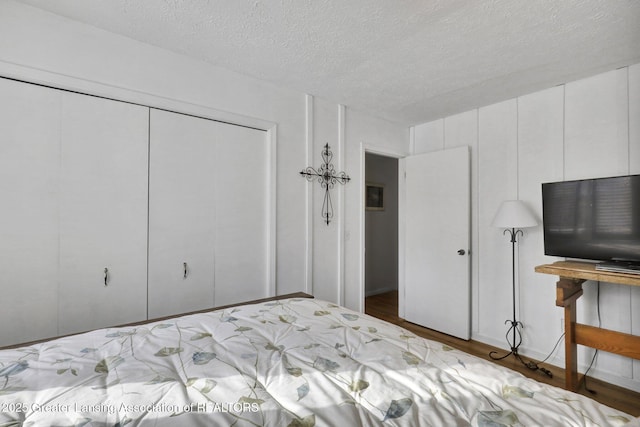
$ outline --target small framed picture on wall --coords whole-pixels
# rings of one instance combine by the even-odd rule
[[[366,183],[366,210],[375,211],[384,211],[384,185],[380,184],[370,183]]]

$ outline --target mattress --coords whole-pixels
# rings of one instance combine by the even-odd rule
[[[618,426],[638,421],[631,416],[585,397],[529,379],[520,374],[439,343],[419,337],[405,329],[318,299],[292,298],[195,314],[137,326],[103,329],[20,348],[0,351],[0,426],[426,426]]]

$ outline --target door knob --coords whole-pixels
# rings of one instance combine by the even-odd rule
[[[458,255],[462,255],[461,256],[466,254],[466,251],[463,249],[461,249],[457,251]]]

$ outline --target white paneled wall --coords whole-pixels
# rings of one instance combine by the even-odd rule
[[[628,68],[623,68],[566,85],[565,106],[565,180],[629,174],[629,149]],[[628,286],[608,284],[601,284],[601,322],[603,327],[630,333],[631,310],[629,305],[631,290]],[[578,303],[578,321],[582,323],[598,325],[597,300],[597,283],[587,282],[584,286],[584,295]],[[605,374],[619,375],[625,378],[631,377],[631,360],[615,355],[601,353],[594,367]],[[578,364],[589,364],[595,350],[580,347],[578,351]]]
[[[341,266],[336,257],[336,251],[340,244],[340,221],[343,221],[338,201],[340,192],[345,191],[339,183],[329,192],[333,205],[333,216],[328,225],[322,219],[321,215],[325,192],[316,179],[315,180],[307,184],[312,194],[311,231],[313,235],[313,268],[312,273],[313,293],[316,297],[326,300],[337,302],[342,302]],[[336,173],[342,171],[338,163],[341,155],[338,140],[340,130],[339,115],[339,106],[314,97],[311,119],[313,123],[312,141],[309,147],[311,151],[312,164],[308,165],[318,169],[323,163],[322,152],[327,142],[333,155],[331,162],[335,167]],[[333,248],[333,250],[324,250],[327,248]]]
[[[542,215],[541,186],[542,182],[640,173],[640,64],[638,64],[520,97],[414,127],[412,144],[415,153],[442,149],[465,144],[472,147],[472,188],[473,195],[472,206],[472,281],[473,339],[506,348],[504,321],[511,317],[511,257],[509,239],[498,229],[491,227],[491,222],[501,200],[516,198],[523,200],[541,220]],[[544,255],[543,231],[541,225],[525,230],[518,243],[517,288],[519,320],[524,323],[522,352],[538,359],[546,357],[561,334],[562,309],[555,306],[555,277],[533,272],[536,265],[552,262],[558,259]],[[619,285],[602,283],[600,297],[602,327],[640,335],[640,289]],[[590,373],[603,379],[636,390],[640,390],[640,362],[601,352]],[[590,324],[598,324],[596,304],[596,283],[589,282],[584,285],[585,293],[578,303],[578,321]],[[593,350],[582,347],[579,351],[579,365],[583,373],[591,360]],[[549,361],[563,367],[564,355],[561,347]]]
[[[590,78],[566,84],[565,129],[565,176],[566,180],[610,176],[627,174],[629,170],[628,110],[627,67]]]
[[[541,191],[540,183],[563,180],[564,87],[555,87],[550,89],[518,98],[518,152],[519,198],[527,203],[541,223],[542,218]],[[560,259],[544,256],[542,249],[543,245],[542,224],[533,229],[525,229],[519,244],[519,268],[520,313],[522,318],[535,319],[535,321],[529,321],[523,331],[523,350],[538,348],[542,351],[551,350],[558,337],[562,310],[555,310],[553,316],[538,316],[538,307],[551,306],[555,300],[555,277],[534,273],[534,266],[551,262]]]
[[[517,104],[515,100],[511,100],[479,109],[478,173],[478,231],[479,247],[478,252],[480,280],[478,284],[479,288],[477,335],[491,337],[504,335],[504,321],[511,318],[511,280],[511,247],[509,238],[490,225],[502,201],[517,198],[517,179],[512,178],[516,176],[517,160],[517,147],[516,143],[517,127]],[[502,321],[495,322],[496,314]]]

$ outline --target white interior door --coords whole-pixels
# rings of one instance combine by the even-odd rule
[[[407,157],[402,162],[405,174],[404,233],[404,258],[405,320],[464,339],[470,339],[470,259],[469,255],[470,241],[470,172],[469,151],[467,147],[453,149]]]

